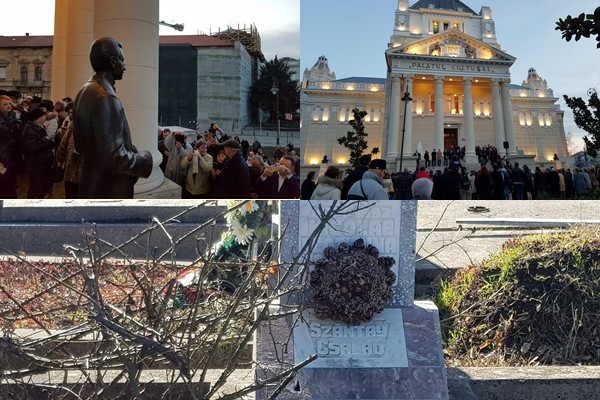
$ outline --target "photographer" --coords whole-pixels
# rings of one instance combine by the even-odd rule
[[[165,177],[171,180],[177,184],[183,187],[186,171],[185,169],[181,168],[181,159],[186,156],[191,149],[192,151],[192,146],[187,143],[185,137],[182,132],[176,131],[164,139],[164,144],[169,154],[165,170]]]
[[[181,160],[181,169],[186,172],[185,183],[183,190],[182,198],[208,198],[210,193],[210,173],[213,166],[213,159],[211,155],[207,153],[207,143],[203,140],[199,140],[196,144],[196,149],[188,150],[187,154]]]
[[[220,135],[218,139],[220,143],[224,143],[226,141],[230,139],[230,137],[220,128],[216,122],[212,122],[208,131],[211,132],[216,138],[216,132],[218,131]]]
[[[278,163],[270,167],[265,167],[261,176],[256,183],[256,187],[260,198],[267,199],[298,199],[300,196],[300,182],[298,177],[294,176],[293,171],[293,159],[288,156],[283,156]]]

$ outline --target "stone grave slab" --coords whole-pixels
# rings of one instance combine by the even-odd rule
[[[259,365],[255,380],[261,381],[315,354],[319,357],[303,368],[276,398],[281,399],[306,399],[339,400],[362,399],[378,400],[405,399],[419,400],[448,399],[447,380],[443,357],[438,311],[433,302],[414,302],[414,274],[417,202],[411,201],[380,201],[376,202],[356,202],[358,209],[335,217],[321,235],[310,261],[323,258],[323,250],[330,246],[336,247],[342,242],[351,243],[360,238],[378,248],[380,255],[394,257],[396,261],[394,271],[397,277],[392,289],[394,295],[391,303],[370,321],[355,325],[349,325],[343,322],[317,318],[310,304],[302,312],[262,326],[257,333],[254,347],[255,359]],[[287,237],[282,242],[282,261],[290,261],[303,246],[320,221],[315,209],[328,209],[333,202],[282,202],[282,227],[288,226]],[[270,398],[278,384],[274,384],[256,393],[256,400],[265,400]],[[270,368],[281,361],[287,364],[282,367]]]

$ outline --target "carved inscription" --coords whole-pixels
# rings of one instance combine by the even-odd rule
[[[304,322],[298,323],[294,328],[294,362],[300,362],[316,353],[319,357],[304,368],[355,368],[378,367],[407,367],[408,365],[402,313],[401,309],[385,309],[378,317],[369,322],[358,325],[349,325],[328,320],[318,320],[310,309],[303,313]]]
[[[310,260],[315,261],[321,257],[325,248],[331,246],[336,246],[343,241],[350,243],[360,237],[378,249],[381,256],[388,256],[393,257],[397,260],[400,253],[400,244],[399,237],[401,230],[401,224],[400,205],[393,202],[380,202],[375,206],[352,213],[350,217],[337,217],[322,232]],[[299,244],[301,248],[321,222],[308,202],[301,202],[300,211]],[[393,272],[398,276],[399,263],[392,267]],[[324,209],[329,206],[323,205]]]
[[[389,328],[387,324],[372,324],[359,326],[337,325],[330,325],[313,322],[310,326],[309,332],[314,344],[317,354],[322,357],[356,356],[369,357],[381,357],[385,354],[386,344]]]
[[[438,70],[445,71],[449,70],[452,71],[458,71],[465,72],[463,71],[474,72],[497,72],[489,66],[464,65],[450,64],[440,63],[420,62],[412,62],[409,68],[428,69]]]

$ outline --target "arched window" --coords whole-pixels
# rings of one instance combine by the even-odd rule
[[[42,67],[38,65],[38,66],[35,67],[34,76],[34,81],[42,81]]]
[[[20,80],[23,81],[27,81],[28,79],[28,71],[26,66],[22,66],[20,72]]]

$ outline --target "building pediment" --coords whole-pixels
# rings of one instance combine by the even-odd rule
[[[392,56],[413,55],[456,58],[479,60],[495,60],[513,63],[516,58],[494,47],[480,41],[456,29],[451,29],[441,33],[415,41],[387,50],[388,57]]]

